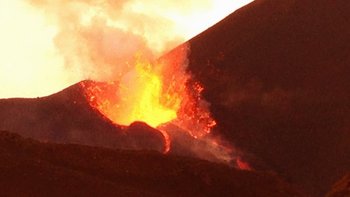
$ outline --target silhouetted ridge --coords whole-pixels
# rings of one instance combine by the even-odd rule
[[[204,96],[211,104],[211,110],[218,125],[217,131],[254,158],[250,162],[255,168],[275,171],[291,182],[299,185],[311,194],[319,196],[323,195],[334,181],[350,170],[350,55],[350,2],[343,0],[323,0],[319,1],[307,0],[257,0],[235,12],[220,22],[189,41],[191,52],[189,58],[189,72],[204,85]]]

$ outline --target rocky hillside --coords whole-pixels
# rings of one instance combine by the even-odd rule
[[[252,196],[291,197],[300,195],[287,184],[272,174],[241,171],[222,165],[185,157],[167,156],[156,152],[144,151],[125,151],[90,147],[78,145],[63,145],[47,143],[42,143],[29,139],[25,139],[16,134],[0,131],[0,172],[1,196],[123,196]]]

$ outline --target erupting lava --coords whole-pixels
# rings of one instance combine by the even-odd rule
[[[163,123],[169,122],[177,117],[177,111],[179,110],[181,101],[181,89],[177,92],[169,92],[171,87],[164,91],[163,89],[165,89],[161,72],[159,69],[161,66],[157,64],[152,64],[146,60],[138,59],[136,62],[135,68],[123,76],[118,82],[110,83],[110,85],[118,86],[112,90],[116,92],[112,92],[108,93],[102,91],[109,91],[107,90],[102,90],[98,87],[93,87],[87,90],[87,93],[92,104],[95,107],[102,113],[115,122],[124,125],[128,125],[135,121],[142,121],[148,123],[151,127],[156,127]],[[104,97],[105,94],[109,95],[108,97]]]
[[[191,76],[185,72],[188,48],[184,46],[166,58],[158,61],[150,62],[139,56],[136,57],[136,65],[129,71],[113,82],[107,83],[95,83],[89,86],[83,84],[90,104],[104,115],[117,124],[128,125],[136,121],[142,121],[160,130],[164,136],[167,142],[167,151],[170,147],[169,137],[166,130],[161,129],[162,125],[169,123],[173,124],[182,129],[182,131],[187,132],[194,138],[198,138],[210,133],[211,129],[216,123],[210,116],[207,103],[201,97],[201,92],[203,88],[199,83],[191,82]]]

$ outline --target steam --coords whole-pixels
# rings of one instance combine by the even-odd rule
[[[135,52],[142,52],[143,57],[154,59],[175,46],[203,31],[227,15],[252,0],[238,0],[234,1],[224,0],[217,1],[211,0],[202,0],[186,1],[182,0],[172,1],[151,0],[147,1],[127,0],[105,0],[95,1],[87,0],[1,0],[0,5],[0,24],[2,28],[0,51],[0,98],[9,97],[28,97],[45,96],[58,91],[72,84],[87,78],[106,81],[115,79],[117,75],[122,75],[131,67],[134,61]]]

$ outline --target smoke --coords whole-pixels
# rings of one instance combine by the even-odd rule
[[[25,4],[20,0],[0,0],[0,29],[1,27],[0,44],[0,97],[31,96],[35,96],[44,95],[58,91],[69,85],[72,81],[67,74],[66,70],[62,67],[63,63],[63,59],[58,54],[52,41],[56,33],[56,28],[51,26],[47,26],[44,18],[31,7]]]
[[[150,60],[154,59],[166,51],[185,41],[187,33],[181,33],[187,29],[178,25],[187,20],[179,17],[209,10],[214,4],[210,1],[165,1],[153,0],[143,4],[141,1],[129,0],[124,0],[114,1],[108,0],[96,1],[74,0],[28,0],[31,4],[45,13],[49,23],[58,28],[58,32],[54,39],[54,42],[64,59],[67,68],[73,68],[75,72],[80,72],[83,78],[88,78],[96,80],[110,81],[125,73],[128,69],[134,65],[135,54],[142,53],[143,57]],[[204,29],[198,27],[198,23],[193,23],[197,29]]]
[[[147,1],[127,0],[101,0],[97,1],[85,0],[1,0],[0,5],[0,23],[2,30],[0,52],[0,97],[32,97],[48,95],[84,79],[91,79],[108,81],[113,80],[133,66],[135,53],[142,53],[143,57],[153,59],[199,33],[215,23],[239,7],[251,1],[247,0],[233,1],[226,0],[216,1],[212,0],[174,1],[151,0]]]

